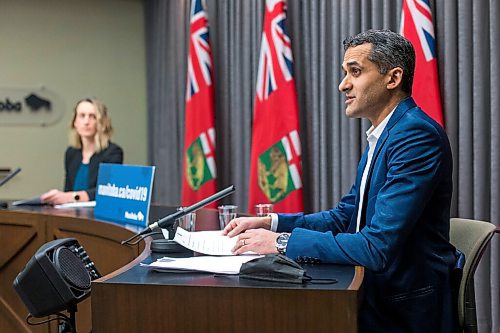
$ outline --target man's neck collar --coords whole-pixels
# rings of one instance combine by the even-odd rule
[[[403,100],[410,96],[411,95],[405,95],[398,94],[398,95],[393,97],[387,104],[383,111],[379,113],[376,117],[372,118],[369,119],[372,124],[372,125],[375,129],[379,124],[383,122],[385,118],[391,114]]]

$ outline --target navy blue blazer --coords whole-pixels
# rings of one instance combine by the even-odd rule
[[[456,260],[453,247],[449,242],[449,225],[452,188],[452,158],[449,142],[443,128],[418,108],[412,98],[408,97],[398,105],[377,143],[368,175],[361,221],[365,226],[356,233],[356,226],[361,178],[366,164],[368,147],[362,157],[358,167],[356,180],[350,191],[334,209],[312,214],[278,214],[278,232],[291,232],[286,253],[292,259],[312,258],[331,263],[361,265],[365,267],[364,295],[360,311],[359,323],[360,331],[379,332],[453,332],[456,324],[456,306],[453,302],[450,278],[450,273]]]
[[[97,181],[99,165],[101,163],[116,163],[120,164],[123,163],[123,149],[114,143],[109,143],[108,147],[100,152],[93,154],[89,162],[88,189],[86,191],[89,196],[90,201],[95,200],[95,193]],[[65,153],[65,169],[66,170],[64,191],[73,191],[73,187],[77,171],[82,161],[82,151],[79,149],[68,147]]]

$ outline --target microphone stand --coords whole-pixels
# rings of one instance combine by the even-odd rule
[[[209,204],[225,197],[230,194],[234,193],[235,189],[234,184],[188,207],[183,208],[174,213],[167,216],[151,224],[140,232],[126,240],[122,241],[121,243],[122,245],[126,244],[131,245],[137,244],[132,242],[134,239],[150,233],[154,230],[158,228],[166,228],[172,226],[176,220],[205,206]]]

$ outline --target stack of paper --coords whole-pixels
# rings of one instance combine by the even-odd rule
[[[166,257],[159,259],[155,262],[148,265],[144,265],[155,270],[164,272],[181,271],[189,271],[208,272],[220,274],[238,274],[242,264],[262,256],[258,255],[244,255],[242,256],[200,256],[185,258],[176,258]]]
[[[200,253],[210,255],[224,255],[228,256],[233,255],[231,251],[237,241],[237,237],[230,238],[227,236],[222,235],[222,231],[209,231],[189,232],[179,227],[178,227],[174,237],[174,241],[191,250]]]
[[[95,207],[96,205],[96,201],[83,201],[81,202],[74,202],[56,205],[54,205],[54,208],[62,209],[65,208],[82,208]]]
[[[253,259],[261,257],[261,255],[257,255],[253,252],[238,256],[234,256],[231,251],[237,241],[237,237],[230,238],[223,235],[221,231],[209,231],[189,232],[178,226],[174,237],[174,241],[187,248],[198,253],[205,254],[209,256],[198,256],[186,258],[178,258],[164,257],[149,265],[143,265],[159,271],[194,271],[209,272],[223,274],[238,274],[242,264]],[[168,237],[168,231],[162,230],[165,236]]]

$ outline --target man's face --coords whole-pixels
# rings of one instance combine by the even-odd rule
[[[367,58],[370,53],[373,45],[368,43],[348,48],[345,53],[342,68],[345,74],[344,78],[339,85],[339,90],[346,94],[346,116],[354,118],[368,118],[373,122],[384,109],[387,105],[390,96],[387,87],[387,75],[380,74],[378,66]]]

